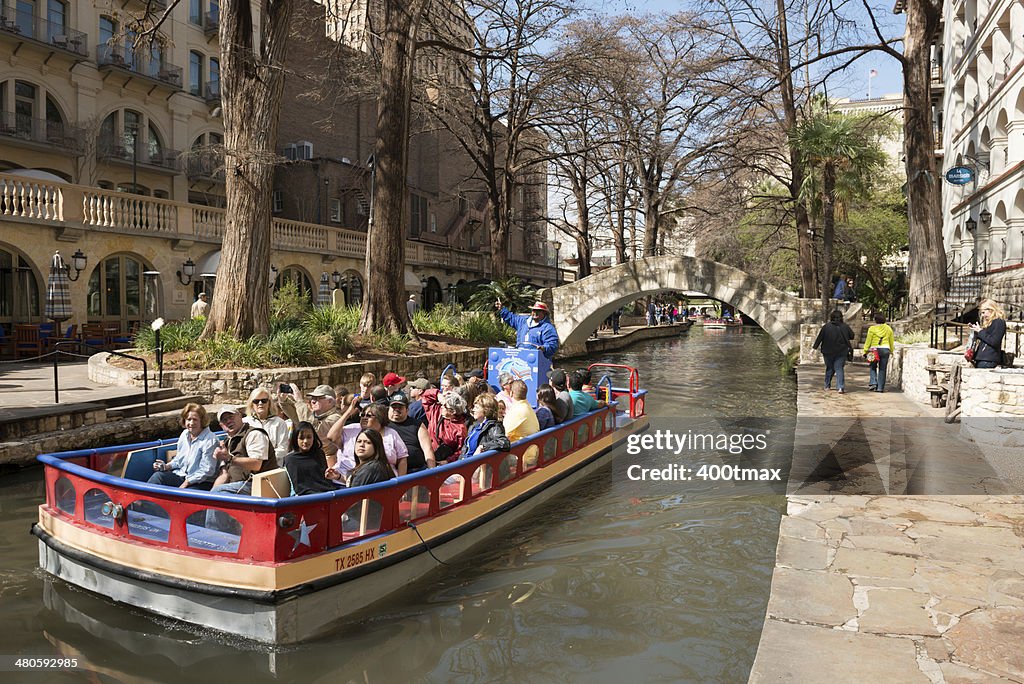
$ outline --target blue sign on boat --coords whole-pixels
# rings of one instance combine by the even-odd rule
[[[956,166],[949,169],[945,174],[945,179],[950,183],[956,185],[966,185],[974,180],[974,170],[965,166]]]

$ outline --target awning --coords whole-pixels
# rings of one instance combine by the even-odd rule
[[[216,277],[216,273],[219,266],[221,255],[221,250],[216,250],[199,259],[195,267],[195,271],[200,278],[212,277]]]
[[[404,273],[405,289],[406,291],[419,293],[423,290],[423,286],[420,281],[420,278],[416,276],[410,268],[406,268]]]

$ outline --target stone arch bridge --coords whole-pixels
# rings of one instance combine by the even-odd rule
[[[619,307],[639,297],[673,290],[702,292],[734,307],[755,321],[769,334],[784,353],[800,347],[800,324],[822,324],[820,300],[799,298],[776,288],[736,268],[713,261],[683,256],[662,256],[644,258],[609,268],[575,282],[543,291],[540,296],[552,307],[552,319],[558,332],[564,354],[581,354],[585,352],[585,341],[606,317]]]

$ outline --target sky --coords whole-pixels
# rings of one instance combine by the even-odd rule
[[[830,77],[828,84],[829,95],[834,98],[864,99],[868,97],[870,80],[870,97],[878,97],[888,94],[898,94],[902,92],[902,74],[900,65],[896,60],[880,53],[870,53],[843,72]],[[690,4],[684,0],[580,0],[584,5],[609,14],[636,13],[652,13],[680,11]],[[891,10],[894,3],[889,1],[868,0],[876,11],[876,18],[891,35],[902,34],[904,15],[894,15]],[[866,13],[858,3],[851,3],[849,13],[857,17],[859,26],[866,30],[870,27]],[[877,76],[869,78],[870,70],[876,70]]]

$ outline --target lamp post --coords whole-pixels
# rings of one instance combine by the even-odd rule
[[[71,263],[67,268],[68,279],[72,281],[77,281],[80,275],[80,272],[86,268],[87,262],[87,256],[79,248],[72,256]],[[71,268],[73,267],[75,272],[73,276],[71,274]]]
[[[339,289],[342,277],[339,271],[335,270],[331,275],[331,279],[333,284],[333,289]]]
[[[272,289],[274,287],[278,274],[278,270],[272,263],[269,270],[268,277],[269,282],[268,287]]]
[[[151,323],[151,327],[154,332],[155,339],[156,357],[158,368],[158,388],[162,388],[163,353],[160,332],[165,322],[163,318],[158,317]]]
[[[195,265],[190,256],[182,265],[182,269],[176,272],[179,281],[184,285],[189,285],[195,272]]]
[[[456,287],[454,283],[450,283],[447,287],[448,293],[448,303],[453,304],[455,300],[455,295]]]
[[[991,221],[992,215],[987,209],[983,209],[979,214],[979,220],[983,226],[988,226]]]
[[[552,243],[556,253],[555,256],[555,285],[556,287],[560,285],[559,256],[560,249],[562,245],[560,241],[557,240]]]

